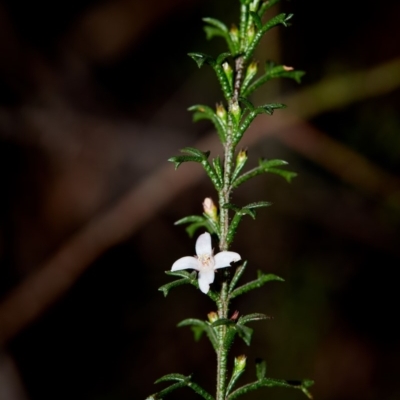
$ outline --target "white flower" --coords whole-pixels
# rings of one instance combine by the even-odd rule
[[[193,269],[199,271],[198,276],[199,289],[204,293],[207,294],[211,283],[213,283],[215,275],[215,270],[221,268],[229,267],[232,262],[241,260],[240,254],[229,251],[224,251],[217,253],[214,257],[211,241],[211,236],[207,231],[198,237],[195,247],[197,256],[192,257],[190,256],[183,257],[177,260],[172,266],[171,271],[174,271],[188,269]]]

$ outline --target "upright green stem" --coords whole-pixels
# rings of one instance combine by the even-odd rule
[[[232,97],[229,102],[229,125],[224,148],[224,167],[223,186],[219,193],[220,217],[220,241],[219,246],[221,251],[228,251],[228,244],[227,237],[229,229],[229,210],[223,207],[225,204],[229,203],[232,187],[231,183],[234,166],[235,145],[233,139],[235,131],[234,117],[232,113],[232,105],[237,104],[241,88],[244,63],[243,58],[239,57],[235,62],[235,74],[234,89]],[[226,324],[219,327],[219,339],[217,357],[217,389],[216,400],[225,400],[226,396],[227,367],[228,349],[226,341],[227,328]],[[219,318],[228,319],[229,301],[228,282],[227,275],[225,273],[218,303],[218,314]]]

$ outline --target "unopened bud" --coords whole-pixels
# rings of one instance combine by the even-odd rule
[[[212,323],[216,322],[218,319],[218,315],[217,313],[212,311],[213,312],[211,312],[207,314],[209,322]]]
[[[231,28],[229,32],[231,39],[234,43],[238,43],[240,39],[239,36],[239,31],[235,24],[232,24]]]
[[[244,370],[246,366],[246,356],[244,355],[240,355],[234,359],[234,374],[236,374]]]
[[[230,110],[237,124],[239,124],[241,116],[241,110],[238,102],[233,102],[231,105]]]
[[[251,43],[253,40],[255,36],[255,29],[254,24],[251,23],[248,28],[247,31],[247,43]]]
[[[222,65],[222,67],[229,82],[232,87],[233,77],[233,70],[229,63],[225,61]]]
[[[247,69],[247,74],[250,74],[254,76],[257,72],[258,68],[258,63],[255,61],[254,61],[250,63]]]
[[[295,68],[292,67],[283,65],[284,72],[285,71],[291,71]]]
[[[232,315],[230,319],[233,321],[236,321],[239,315],[239,311],[237,309]]]
[[[212,220],[217,221],[218,221],[218,217],[217,208],[211,198],[205,198],[204,202],[203,203],[203,209],[205,214],[209,216]]]
[[[216,105],[216,113],[219,118],[226,124],[227,122],[227,113],[225,108],[222,103],[220,103]]]
[[[247,149],[241,149],[238,154],[236,160],[236,165],[239,166],[243,165],[247,160],[248,158]]]

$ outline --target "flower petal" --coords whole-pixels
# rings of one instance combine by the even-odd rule
[[[174,271],[188,269],[192,269],[199,270],[199,262],[195,257],[187,256],[181,258],[174,262],[172,266],[171,271]]]
[[[222,251],[214,256],[215,266],[214,264],[214,269],[229,267],[231,263],[232,262],[241,260],[241,256],[238,253],[229,251]]]
[[[199,272],[198,277],[198,281],[200,290],[204,293],[207,294],[209,290],[210,284],[211,283],[213,283],[215,276],[214,271],[212,270],[207,270],[205,271],[203,270]]]
[[[195,248],[196,248],[196,254],[199,256],[204,254],[208,254],[210,255],[212,254],[212,250],[211,235],[207,232],[205,232],[198,237]]]

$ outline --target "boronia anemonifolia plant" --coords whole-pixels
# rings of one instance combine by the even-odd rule
[[[256,280],[237,286],[247,264],[239,254],[229,250],[242,217],[248,215],[255,219],[256,209],[269,206],[269,202],[263,201],[255,202],[242,207],[232,203],[232,191],[253,177],[265,173],[276,173],[290,182],[296,174],[283,168],[287,163],[280,159],[260,160],[256,168],[242,172],[248,158],[247,151],[237,148],[244,134],[257,115],[262,114],[272,115],[274,110],[284,108],[284,104],[274,103],[256,106],[248,99],[255,90],[273,78],[290,78],[299,82],[304,72],[268,61],[259,75],[258,63],[252,59],[254,52],[264,34],[271,29],[279,25],[287,26],[292,14],[282,13],[263,23],[264,13],[280,0],[240,0],[240,16],[239,29],[234,24],[230,29],[222,22],[212,18],[204,18],[207,37],[219,36],[225,39],[229,51],[214,58],[202,53],[189,53],[200,68],[207,63],[214,70],[224,95],[225,103],[217,104],[215,111],[207,105],[196,105],[189,108],[194,114],[194,121],[209,119],[214,124],[224,151],[223,159],[216,157],[209,161],[210,154],[189,146],[180,151],[185,154],[168,159],[178,168],[183,162],[196,162],[202,165],[218,193],[218,206],[208,197],[203,202],[203,215],[187,216],[175,224],[188,224],[187,231],[191,237],[199,230],[205,231],[198,236],[195,246],[196,256],[188,256],[178,259],[165,274],[180,278],[164,285],[160,289],[166,297],[170,290],[184,284],[192,284],[216,304],[217,312],[210,312],[206,321],[192,318],[180,322],[178,326],[191,326],[196,340],[205,332],[216,354],[216,396],[210,394],[188,376],[175,373],[160,378],[156,383],[171,381],[171,385],[148,397],[147,400],[162,399],[178,388],[188,387],[205,400],[233,400],[251,391],[264,387],[278,387],[300,389],[311,399],[309,388],[312,384],[312,380],[291,381],[266,377],[266,361],[256,361],[256,380],[240,387],[236,385],[246,366],[246,356],[241,355],[233,359],[233,365],[228,365],[228,352],[237,335],[249,346],[253,330],[247,326],[250,322],[267,319],[266,315],[259,313],[240,315],[237,311],[229,315],[229,308],[231,300],[261,286],[270,281],[283,281],[280,277],[258,271]],[[213,285],[215,274],[218,269],[223,281],[220,288]],[[214,255],[211,234],[218,239],[220,252]]]

